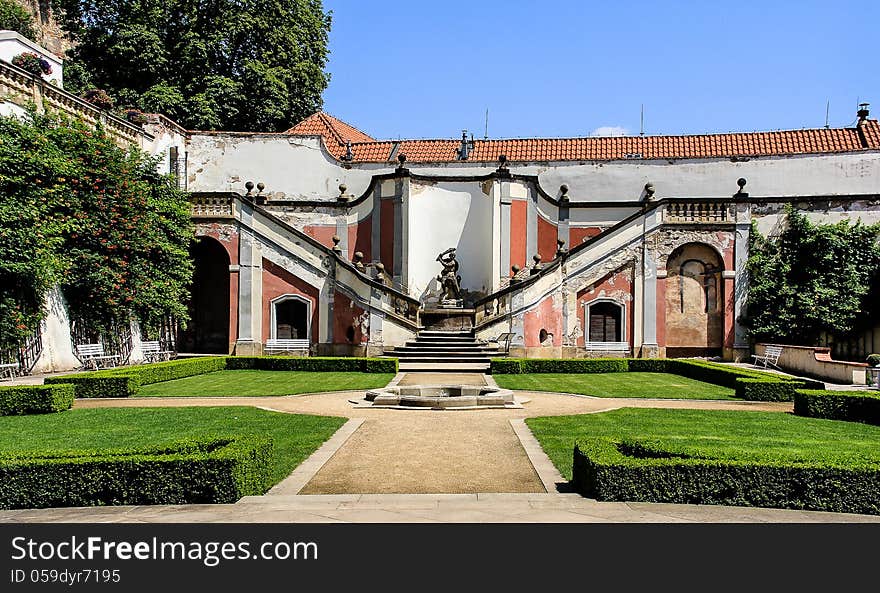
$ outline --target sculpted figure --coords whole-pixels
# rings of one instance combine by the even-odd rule
[[[440,262],[443,267],[441,274],[436,278],[440,281],[443,291],[441,297],[442,300],[456,300],[460,298],[460,283],[461,277],[457,275],[459,265],[455,256],[456,248],[449,248],[438,256],[436,261]]]

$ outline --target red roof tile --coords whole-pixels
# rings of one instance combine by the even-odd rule
[[[864,149],[880,149],[880,126],[876,120],[866,120],[857,128],[813,129],[744,133],[668,136],[643,136],[566,138],[538,139],[476,140],[468,160],[479,162],[497,162],[499,155],[504,154],[510,162],[579,160],[588,161],[621,160],[630,158],[651,159],[685,159],[783,155],[858,151]],[[451,162],[457,160],[458,140],[430,140],[376,141],[350,125],[324,113],[316,113],[288,130],[289,135],[321,135],[329,152],[336,158],[342,158],[346,151],[346,141],[352,142],[353,162],[386,162],[393,160],[392,155],[405,154],[408,162]]]

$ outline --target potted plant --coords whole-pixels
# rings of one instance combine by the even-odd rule
[[[114,100],[103,90],[94,88],[88,90],[83,94],[82,98],[96,107],[107,110],[112,109],[114,105]]]
[[[43,57],[33,52],[25,52],[12,57],[12,64],[36,76],[48,75],[52,73],[52,68],[50,63]]]
[[[867,356],[866,361],[869,366],[874,367],[880,366],[880,354],[876,353],[872,353]]]
[[[867,375],[867,383],[870,385],[873,381],[874,386],[880,389],[880,354],[872,353],[867,356],[866,361],[870,368],[869,369]]]

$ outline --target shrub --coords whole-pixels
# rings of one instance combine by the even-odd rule
[[[223,503],[233,503],[243,496],[264,494],[269,482],[269,469],[272,453],[271,441],[264,438],[249,437],[245,438],[216,438],[199,441],[186,441],[162,448],[145,448],[116,451],[11,453],[0,456],[0,509],[107,505]]]
[[[89,103],[100,109],[108,110],[113,108],[115,103],[113,99],[102,89],[89,89],[83,93],[82,98]]]
[[[0,416],[52,413],[69,409],[72,405],[74,397],[74,386],[67,384],[58,384],[56,385],[42,385],[8,386],[0,387]]]
[[[130,122],[137,125],[141,125],[147,123],[148,119],[146,115],[138,109],[130,108],[125,111],[125,118]]]
[[[635,359],[627,359],[628,367],[629,372],[655,372],[662,373],[668,371],[668,362],[672,359],[658,358],[651,359],[643,358]]]
[[[880,477],[880,470],[873,464],[855,462],[853,466],[843,467],[753,460],[726,460],[713,458],[711,450],[700,451],[699,457],[668,451],[659,445],[605,438],[581,439],[575,445],[573,461],[573,483],[583,495],[602,501],[630,501],[753,506],[859,513],[880,514],[880,500],[876,495],[876,485]]]
[[[37,54],[32,52],[24,52],[13,57],[12,64],[36,76],[48,75],[52,73],[52,68],[48,60]]]
[[[45,383],[74,383],[77,398],[129,397],[136,394],[140,386],[222,370],[226,368],[226,357],[200,357],[190,359],[176,360],[146,365],[103,370],[91,372],[45,378]]]
[[[628,371],[627,359],[599,358],[594,359],[586,358],[579,359],[521,359],[522,372],[527,373],[597,373],[624,372]]]
[[[48,377],[44,380],[44,384],[73,384],[76,398],[111,398],[128,397],[134,395],[141,385],[138,377],[134,375],[115,372],[109,370],[86,373]]]
[[[849,391],[797,390],[794,396],[794,414],[801,416],[866,423],[880,426],[880,394],[872,392]]]
[[[227,368],[233,370],[252,369],[261,370],[284,371],[337,372],[369,372],[396,373],[398,369],[398,359],[343,357],[298,357],[276,356],[234,356],[227,358]]]
[[[523,374],[522,359],[506,358],[493,358],[490,362],[490,374]]]
[[[746,400],[755,401],[793,401],[796,389],[804,386],[803,382],[799,381],[790,381],[756,378],[737,378],[735,388],[735,396]]]

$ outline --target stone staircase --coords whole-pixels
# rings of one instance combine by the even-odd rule
[[[384,356],[399,359],[399,370],[403,372],[488,372],[490,365],[490,357],[504,355],[496,346],[491,346],[476,340],[473,330],[423,330],[418,333],[415,341],[409,341],[403,346],[397,346],[393,350],[386,352]]]

